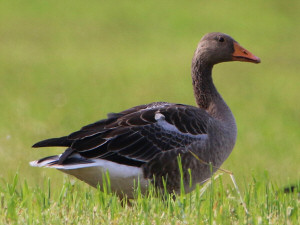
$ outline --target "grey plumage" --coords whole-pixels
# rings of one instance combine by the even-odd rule
[[[41,159],[32,163],[33,166],[43,166],[56,168],[73,175],[93,186],[102,181],[99,175],[92,175],[88,172],[89,178],[79,173],[88,171],[89,166],[102,168],[98,171],[112,170],[119,165],[122,171],[114,172],[116,178],[121,173],[120,177],[127,177],[123,172],[137,171],[137,176],[151,182],[155,176],[155,184],[161,188],[163,178],[167,180],[167,188],[169,192],[178,192],[180,188],[180,177],[177,158],[180,154],[184,175],[184,180],[186,191],[192,190],[196,183],[201,183],[211,176],[211,172],[209,166],[199,161],[195,156],[208,163],[212,163],[214,171],[227,159],[235,144],[237,132],[235,120],[231,111],[213,84],[212,73],[213,65],[221,62],[232,61],[246,61],[258,63],[259,59],[241,47],[230,36],[220,33],[209,33],[202,38],[195,52],[192,62],[192,78],[197,107],[179,104],[160,102],[137,106],[121,112],[108,114],[108,118],[86,126],[81,129],[65,137],[49,139],[37,143],[32,147],[64,146],[69,148],[60,156]],[[131,196],[130,189],[121,184],[120,179],[115,179],[113,190]],[[190,178],[188,172],[190,168],[193,187],[189,187]],[[133,180],[132,175],[127,178]]]

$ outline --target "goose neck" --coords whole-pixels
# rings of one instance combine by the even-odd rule
[[[202,62],[200,60],[197,62],[192,64],[192,77],[193,83],[194,93],[196,100],[197,105],[201,108],[206,109],[208,109],[212,103],[221,97],[214,85],[212,77],[212,65],[206,64]]]

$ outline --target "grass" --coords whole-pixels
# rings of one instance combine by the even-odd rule
[[[234,151],[222,167],[233,172],[245,198],[250,198],[251,223],[265,223],[267,216],[287,223],[296,219],[290,219],[287,213],[298,201],[296,196],[279,194],[281,187],[299,183],[300,115],[299,93],[300,69],[298,49],[300,37],[298,18],[300,2],[296,0],[275,0],[243,2],[239,1],[152,1],[147,2],[133,1],[43,1],[33,0],[25,2],[13,0],[0,2],[0,170],[2,202],[0,219],[3,223],[27,221],[33,223],[41,220],[39,212],[43,212],[46,221],[62,220],[64,216],[83,221],[92,219],[89,209],[96,206],[95,218],[99,221],[101,216],[108,216],[102,203],[95,199],[87,207],[79,196],[97,196],[101,194],[78,182],[73,186],[63,182],[63,175],[53,170],[30,168],[27,162],[46,156],[60,153],[62,149],[32,150],[30,146],[41,139],[65,135],[101,118],[109,112],[117,112],[132,106],[157,101],[167,101],[194,105],[190,74],[190,65],[193,52],[201,36],[207,32],[218,31],[230,34],[244,47],[261,58],[262,63],[258,65],[243,63],[226,63],[216,66],[213,72],[216,85],[236,117],[238,128],[238,138]],[[163,221],[176,221],[176,213],[181,210],[180,199],[168,206],[157,200],[145,198],[132,207],[119,208],[115,218],[140,216],[139,221],[148,221],[152,218]],[[238,202],[228,197],[230,192],[234,197],[228,179],[224,177],[222,186],[214,187],[213,196],[216,202],[224,201],[223,220],[238,223],[247,223]],[[191,223],[198,217],[205,224],[205,218],[212,218],[220,224],[221,215],[218,210],[209,215],[211,201],[207,197],[197,203],[193,200],[199,192],[195,191],[191,196],[191,207],[201,211],[184,214]],[[42,197],[48,193],[44,181],[51,177],[50,187],[51,195],[47,209],[38,208]],[[77,198],[76,202],[58,206],[59,194],[70,186],[67,196]],[[9,192],[8,187],[13,185],[11,180],[18,171],[19,181],[15,191]],[[77,206],[82,208],[82,217],[75,218],[73,210],[67,215],[67,208],[75,210]],[[21,193],[28,189],[28,203],[23,203]],[[117,202],[120,200],[105,195],[105,201]],[[142,204],[149,209],[148,217],[141,211]],[[240,215],[237,220],[229,209],[235,209]],[[12,217],[7,217],[7,208],[11,208]],[[155,213],[154,201],[160,212]],[[105,219],[107,223],[118,219]],[[268,189],[268,204],[265,194]]]
[[[240,202],[235,189],[230,186],[225,186],[222,182],[222,177],[213,183],[203,196],[199,196],[200,190],[199,185],[194,192],[190,194],[182,194],[174,200],[170,194],[163,200],[155,196],[151,186],[147,195],[142,196],[137,188],[135,200],[132,200],[130,206],[126,202],[126,200],[121,200],[106,188],[91,189],[84,186],[78,185],[66,179],[62,187],[53,191],[50,187],[50,179],[45,179],[42,186],[29,187],[26,181],[20,183],[17,174],[12,181],[2,181],[0,187],[1,196],[0,215],[0,223],[3,224],[80,224],[298,224],[300,220],[299,215],[299,199],[297,199],[297,193],[292,194],[288,194],[278,191],[278,187],[269,181],[267,177],[261,181],[252,178],[251,182],[245,185],[244,200],[250,213],[246,214]]]

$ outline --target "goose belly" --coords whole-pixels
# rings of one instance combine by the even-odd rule
[[[103,179],[106,179],[106,171],[109,175],[110,185],[111,191],[116,193],[117,195],[122,196],[127,195],[128,198],[133,198],[134,189],[138,186],[138,182],[140,183],[141,191],[144,192],[148,185],[148,180],[143,178],[143,173],[141,169],[137,167],[129,166],[122,165],[104,160],[99,159],[94,161],[99,161],[91,164],[94,164],[90,166],[84,165],[72,168],[64,167],[66,168],[56,168],[59,170],[70,175],[74,176],[79,179],[96,188],[98,184],[101,186],[103,185]]]

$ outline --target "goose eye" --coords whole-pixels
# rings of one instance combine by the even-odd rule
[[[222,37],[219,37],[218,40],[220,42],[224,42],[226,40]]]

